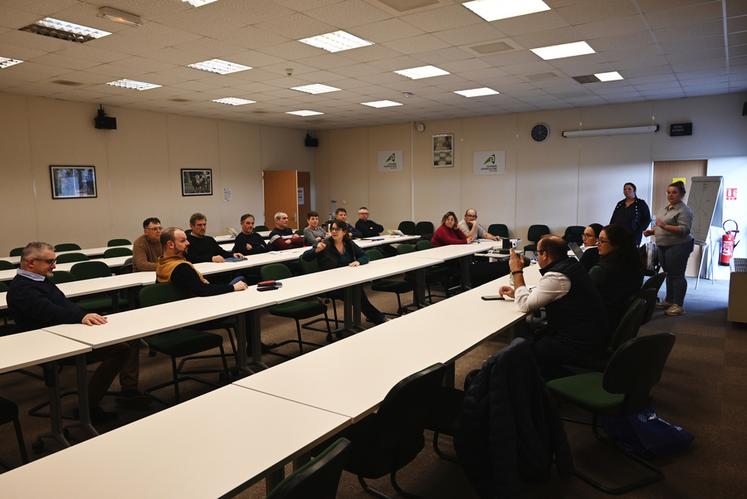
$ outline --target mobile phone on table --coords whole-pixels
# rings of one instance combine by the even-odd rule
[[[503,296],[499,295],[485,295],[480,297],[482,298],[480,299],[487,301],[499,300],[503,300],[504,299]]]

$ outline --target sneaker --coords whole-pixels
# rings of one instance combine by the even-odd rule
[[[656,302],[656,308],[659,309],[669,309],[673,304],[669,302],[666,301]]]
[[[664,311],[665,315],[670,316],[677,316],[684,315],[685,311],[683,307],[679,305],[673,304],[672,305]]]

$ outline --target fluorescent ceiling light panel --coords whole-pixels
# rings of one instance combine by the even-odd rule
[[[319,94],[340,91],[340,89],[338,88],[322,84],[311,84],[290,88],[293,90],[311,94]]]
[[[218,0],[182,0],[183,3],[188,3],[193,6],[196,7],[200,7],[214,2]]]
[[[298,41],[333,53],[372,45],[374,43],[363,39],[344,31],[337,31],[298,40]]]
[[[389,107],[400,106],[404,104],[395,101],[387,100],[381,100],[379,101],[375,101],[360,103],[363,105],[375,108],[384,108]]]
[[[491,95],[498,95],[499,92],[487,87],[480,88],[461,90],[454,91],[454,93],[470,98]]]
[[[106,31],[57,19],[48,17],[34,23],[39,26],[76,35],[85,38],[92,39],[96,39],[111,35],[111,33]]]
[[[562,58],[571,57],[595,53],[595,51],[586,41],[575,42],[531,49],[531,51],[544,60],[550,60]]]
[[[212,59],[191,64],[188,65],[188,67],[222,75],[229,74],[252,69],[252,67],[247,66],[219,59]]]
[[[451,74],[448,72],[435,66],[429,65],[425,66],[393,71],[397,74],[410,78],[414,80],[419,79]]]
[[[148,90],[161,87],[161,85],[133,80],[125,79],[115,80],[117,81],[108,82],[107,85],[123,88],[137,90],[139,91]]]
[[[474,0],[462,4],[462,5],[487,21],[493,21],[515,17],[550,10],[550,8],[543,0]]]
[[[23,62],[25,61],[13,59],[12,58],[0,57],[0,69],[5,69],[7,68]]]
[[[612,72],[596,73],[593,75],[598,78],[602,82],[615,81],[624,79],[620,73],[616,71],[610,71]]]
[[[286,114],[288,114],[305,117],[312,116],[321,115],[325,113],[309,110],[299,110],[297,111],[286,112]]]
[[[241,98],[231,97],[223,97],[225,98],[213,99],[212,102],[234,106],[238,106],[255,103],[256,101]]]

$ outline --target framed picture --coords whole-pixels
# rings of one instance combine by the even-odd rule
[[[97,198],[97,192],[95,166],[57,165],[50,165],[50,174],[53,199],[90,198]]]
[[[212,169],[181,169],[181,178],[182,196],[209,196],[213,194]]]
[[[454,153],[453,142],[454,136],[451,134],[432,135],[432,138],[433,168],[449,168],[454,166]]]

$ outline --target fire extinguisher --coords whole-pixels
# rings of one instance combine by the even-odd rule
[[[739,233],[737,221],[729,219],[724,222],[722,227],[725,233],[722,237],[721,244],[721,248],[719,260],[719,265],[728,266],[733,255],[734,250],[738,244],[736,240],[737,234]],[[734,225],[734,229],[730,230],[726,228],[727,222],[732,222]]]

